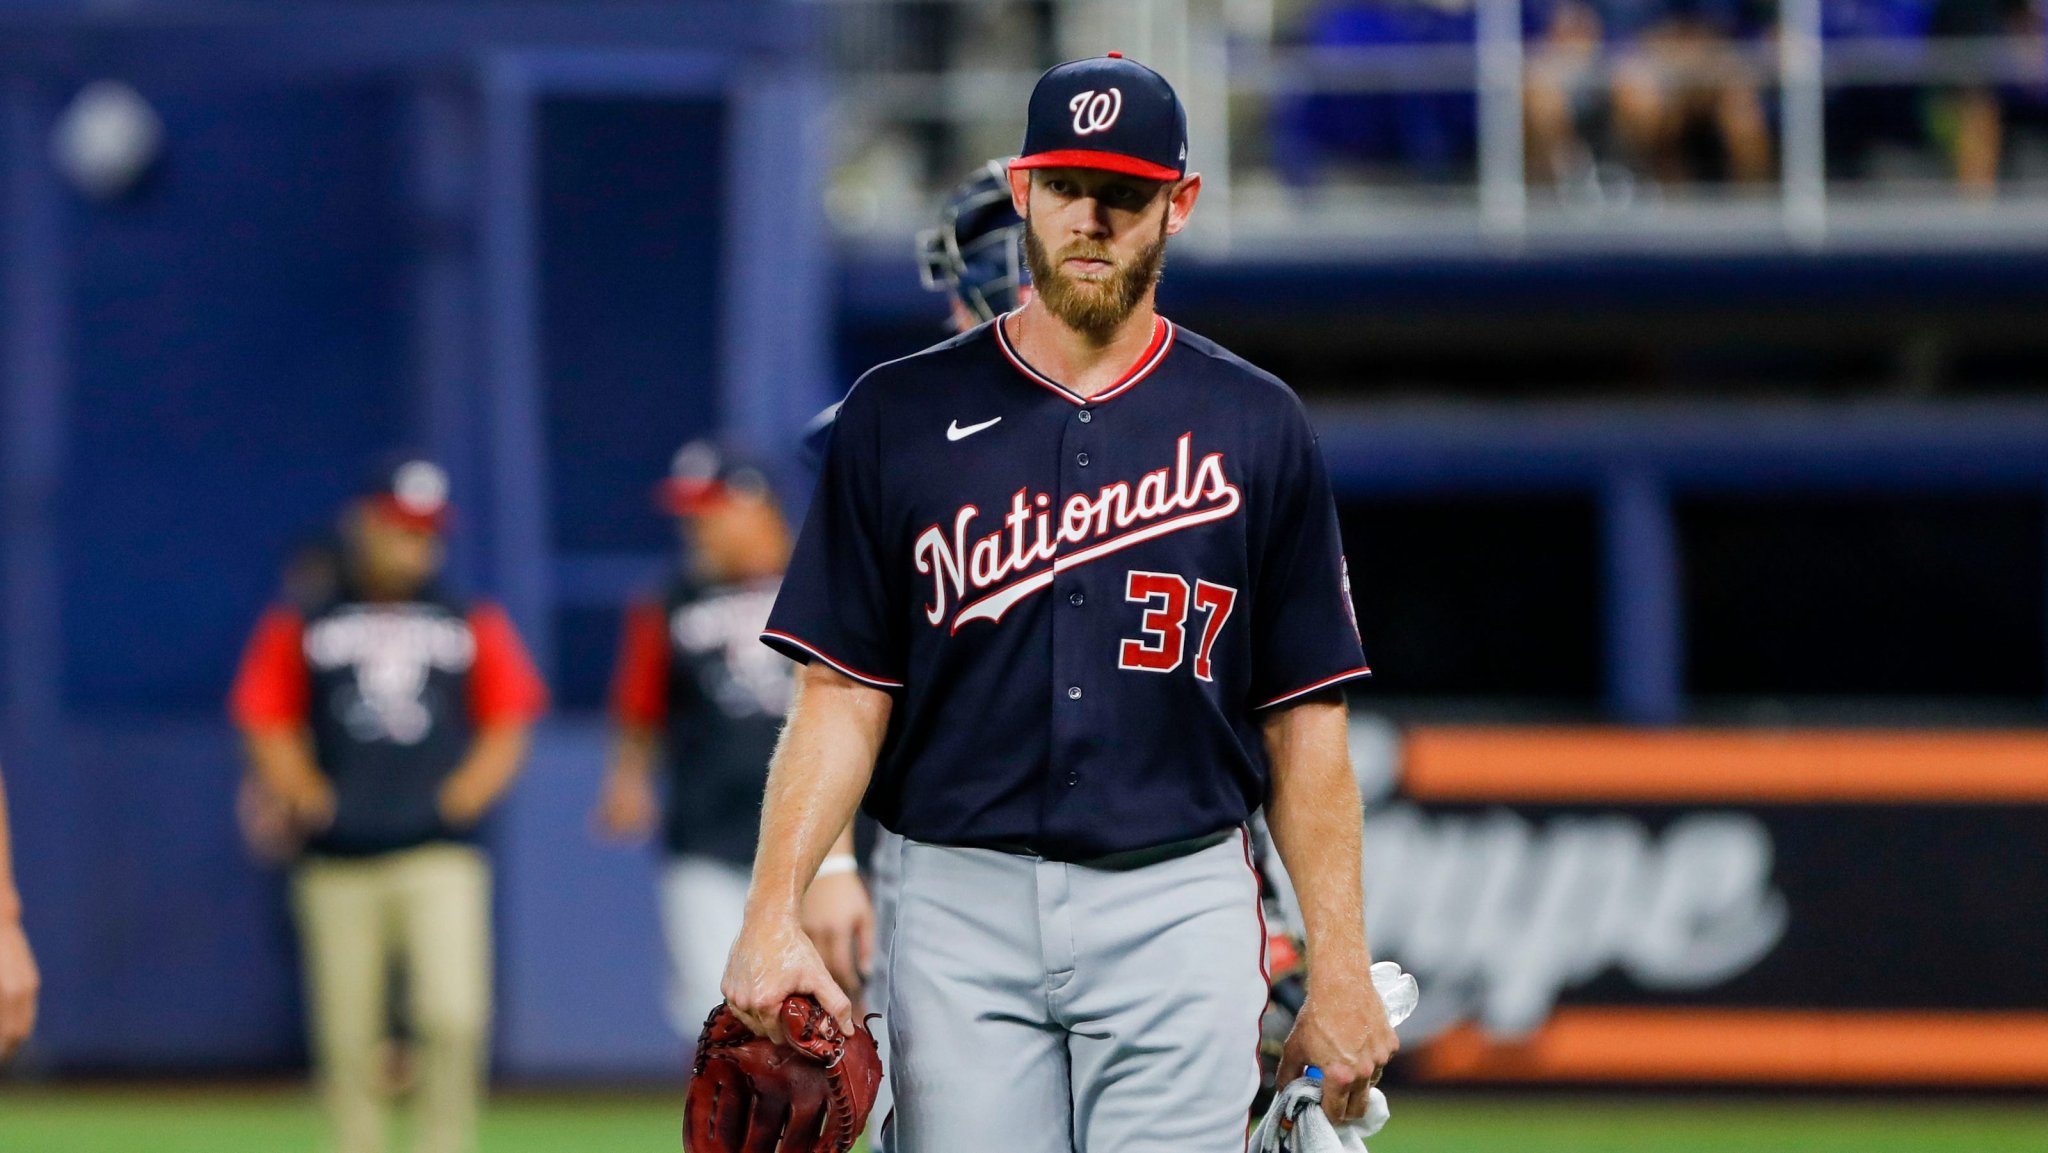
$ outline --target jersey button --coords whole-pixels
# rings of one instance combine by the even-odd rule
[[[1085,601],[1085,595],[1083,591],[1077,589],[1070,592],[1069,597],[1070,604],[1077,606],[1083,605]]]
[[[1083,695],[1083,689],[1079,686],[1071,686],[1067,691],[1067,695],[1070,700],[1077,700],[1081,699]]]
[[[1071,772],[1066,775],[1066,782],[1070,787],[1078,785],[1078,776]]]
[[[1082,467],[1088,466],[1090,462],[1090,458],[1087,453],[1083,452],[1077,454],[1076,460],[1078,465]]]
[[[1078,420],[1082,423],[1086,424],[1092,422],[1092,411],[1083,408],[1078,414]]]

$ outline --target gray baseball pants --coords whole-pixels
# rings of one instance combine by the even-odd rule
[[[905,842],[893,920],[887,993],[895,1099],[889,1149],[902,1153],[1243,1153],[1250,1104],[1259,1080],[1256,1049],[1267,992],[1258,884],[1241,829],[1176,848],[1082,865],[996,851]]]

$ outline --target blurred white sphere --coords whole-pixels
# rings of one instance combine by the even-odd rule
[[[53,131],[52,150],[54,164],[81,193],[96,200],[110,200],[130,191],[159,156],[163,139],[163,122],[157,113],[133,87],[115,80],[99,80],[81,89],[61,114]]]

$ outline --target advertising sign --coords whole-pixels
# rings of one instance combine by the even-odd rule
[[[1368,784],[1365,836],[1369,928],[1376,952],[1419,974],[1423,1006],[1404,1031],[1412,1075],[1433,1082],[1580,1082],[2048,1086],[2048,733],[1867,731],[1640,731],[1599,729],[1420,728],[1392,739],[1375,756],[1370,724],[1353,744]]]

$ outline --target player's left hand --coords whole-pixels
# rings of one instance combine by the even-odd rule
[[[28,1037],[34,1028],[40,985],[40,975],[19,921],[0,914],[0,1060],[6,1060]]]
[[[1388,1023],[1383,1003],[1370,980],[1369,961],[1354,965],[1322,966],[1311,963],[1308,995],[1286,1043],[1277,1084],[1284,1086],[1300,1075],[1306,1064],[1321,1068],[1324,1080],[1323,1110],[1334,1124],[1365,1117],[1369,1090],[1400,1045],[1398,1038]]]
[[[875,915],[867,890],[858,874],[849,872],[816,878],[808,890],[801,909],[801,922],[832,976],[849,996],[858,1004],[867,972],[871,968],[874,945]]]

